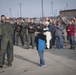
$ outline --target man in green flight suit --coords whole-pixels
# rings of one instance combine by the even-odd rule
[[[1,26],[1,30],[0,35],[2,37],[1,46],[0,54],[1,52],[0,57],[0,68],[3,68],[5,57],[6,49],[7,51],[7,55],[8,65],[9,67],[12,66],[13,58],[13,38],[15,26],[12,24],[10,24],[10,18],[8,17],[6,17],[6,22]]]
[[[3,25],[5,22],[5,15],[1,15],[0,26],[0,32],[1,30],[2,23]],[[0,50],[1,48],[1,36],[0,38]]]

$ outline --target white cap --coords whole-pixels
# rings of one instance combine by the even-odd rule
[[[45,22],[45,26],[47,23],[49,26],[49,22]]]

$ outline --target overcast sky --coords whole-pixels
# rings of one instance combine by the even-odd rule
[[[20,7],[19,3],[21,3],[22,13],[22,17],[41,17],[42,15],[41,0],[0,0],[0,15],[2,15],[2,14],[10,16],[10,12],[9,8],[11,8],[11,16],[14,17],[20,17]],[[62,10],[67,9],[76,9],[76,0],[48,0],[43,0],[44,8],[44,16],[47,16],[56,15],[54,16],[58,15],[59,10],[62,9]],[[53,1],[53,15],[52,12],[52,1]]]

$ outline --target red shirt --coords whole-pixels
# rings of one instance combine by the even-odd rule
[[[75,32],[75,25],[73,24],[70,25],[70,23],[66,28],[66,29],[68,36],[74,36]]]

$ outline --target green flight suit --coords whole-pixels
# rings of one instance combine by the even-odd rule
[[[14,29],[15,29],[14,25],[13,25],[8,22],[7,22],[1,26],[0,35],[1,37],[2,35],[1,47],[0,54],[1,52],[0,59],[0,65],[3,66],[4,65],[5,55],[7,49],[7,55],[8,63],[12,63],[13,59],[13,41]]]
[[[68,21],[66,20],[62,21],[64,20],[61,20],[63,27],[63,32],[62,30],[63,36],[64,45],[67,46],[68,39],[67,38],[66,26],[68,25]]]
[[[0,32],[1,32],[1,26],[2,26],[2,24],[0,20]],[[0,36],[0,42],[1,42],[1,36]],[[2,44],[0,43],[0,44]],[[1,46],[1,45],[0,45]],[[1,48],[1,47],[0,48]]]

